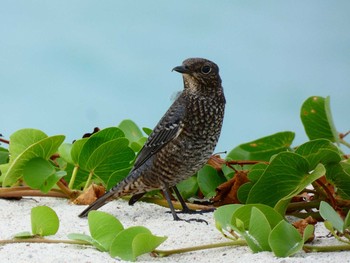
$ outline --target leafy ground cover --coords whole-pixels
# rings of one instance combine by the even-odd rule
[[[309,251],[339,250],[350,249],[349,231],[350,185],[350,164],[348,150],[350,144],[345,140],[347,133],[340,133],[335,129],[330,108],[330,99],[316,96],[307,99],[301,107],[300,116],[309,140],[300,145],[293,145],[294,131],[284,131],[239,145],[227,153],[225,158],[215,154],[204,167],[195,175],[179,184],[178,189],[193,209],[210,209],[218,207],[214,214],[217,228],[232,241],[221,245],[248,245],[253,252],[272,251],[276,256],[283,257],[290,256],[302,249]],[[65,137],[61,135],[48,136],[44,132],[34,129],[22,129],[12,134],[8,140],[0,138],[4,147],[0,147],[0,198],[20,198],[24,196],[52,196],[66,198],[78,204],[89,204],[127,175],[150,130],[146,129],[141,130],[132,120],[124,120],[116,127],[97,129],[72,143],[64,142]],[[96,238],[96,232],[91,231],[91,236],[76,234],[69,237],[84,243],[92,245],[102,251],[109,251],[112,257],[118,257],[128,260],[135,260],[138,255],[152,251],[164,256],[173,253],[154,250],[165,239],[155,236],[143,227],[136,226],[127,232],[118,226],[115,231]],[[345,245],[319,249],[306,243],[312,239],[313,225],[316,221],[323,222],[332,235]],[[41,216],[35,216],[35,210],[31,220],[39,227],[32,227],[32,233],[18,235],[16,239],[30,236],[35,239],[37,234],[44,235],[45,231],[40,228]],[[93,212],[89,218],[89,222],[106,220],[106,224],[122,225],[109,216]],[[159,191],[155,191],[145,196],[142,200],[162,205],[166,203]],[[287,214],[303,219],[302,223],[292,225],[286,218]],[[129,248],[112,247],[113,242],[119,236]],[[138,240],[136,244],[149,240],[147,249],[133,246],[134,239]],[[127,256],[120,254],[121,250],[130,252]],[[139,234],[143,238],[136,239]]]

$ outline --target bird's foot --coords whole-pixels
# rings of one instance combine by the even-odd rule
[[[215,210],[215,208],[202,210],[194,210],[187,207],[185,208],[184,208],[180,211],[176,212],[178,213],[187,214],[200,214],[214,212]]]

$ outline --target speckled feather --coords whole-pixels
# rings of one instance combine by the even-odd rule
[[[214,150],[220,135],[224,115],[225,99],[217,65],[209,60],[198,58],[192,58],[184,61],[182,65],[173,69],[183,74],[184,89],[171,106],[156,126],[136,158],[134,166],[127,177],[104,195],[93,203],[78,216],[86,216],[89,211],[97,209],[112,199],[127,195],[136,195],[157,189],[165,189],[174,186],[181,181],[193,175],[207,162]]]

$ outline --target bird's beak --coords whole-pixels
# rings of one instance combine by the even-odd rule
[[[186,74],[190,73],[190,71],[187,67],[183,66],[179,66],[175,67],[171,70],[174,71],[181,73],[186,73],[184,74],[188,73]]]

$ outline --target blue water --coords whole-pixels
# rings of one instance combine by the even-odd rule
[[[314,95],[331,96],[331,104],[335,122],[339,131],[350,130],[349,105],[350,85],[350,1],[193,1],[41,1],[10,1],[0,1],[0,132],[6,137],[18,129],[26,127],[38,128],[50,135],[65,134],[69,142],[97,126],[102,128],[116,125],[125,118],[131,118],[140,125],[152,128],[170,105],[172,95],[183,88],[180,74],[170,71],[188,57],[204,57],[215,61],[220,67],[227,100],[226,118],[217,151],[229,150],[238,144],[280,131],[289,130],[296,132],[295,145],[306,140],[299,116],[300,105],[308,97]]]

